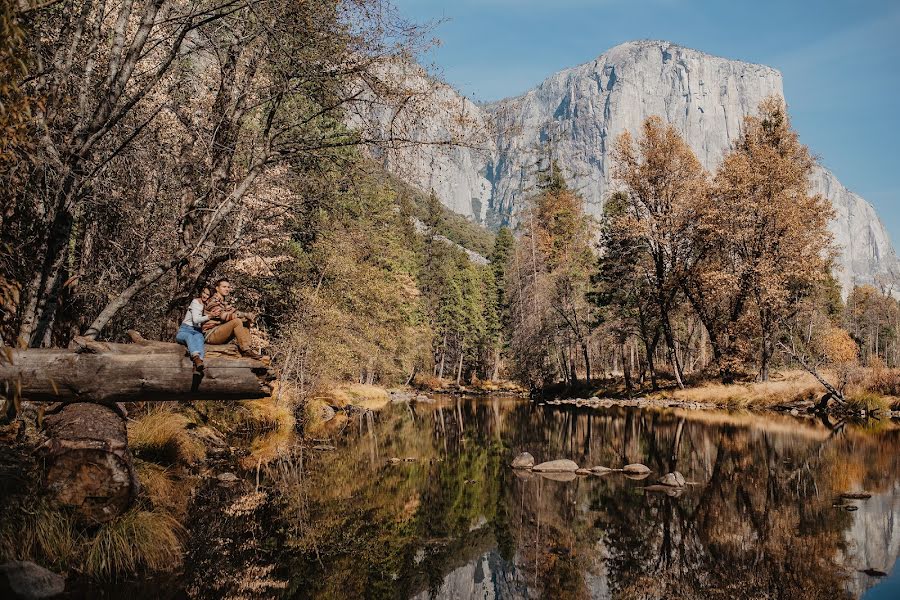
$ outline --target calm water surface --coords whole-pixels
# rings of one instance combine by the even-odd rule
[[[843,426],[787,417],[698,412],[582,409],[533,405],[519,400],[492,398],[391,406],[380,413],[338,420],[327,433],[337,450],[310,450],[275,469],[271,482],[280,490],[279,509],[264,518],[277,524],[264,583],[282,597],[311,598],[791,598],[900,598],[900,576],[894,564],[900,552],[900,429],[890,423]],[[520,451],[530,451],[538,461],[567,457],[584,466],[645,463],[654,473],[643,482],[612,474],[559,481],[510,469],[507,464]],[[645,490],[660,474],[677,469],[692,483],[676,496]],[[840,501],[840,492],[865,489],[873,494],[869,500]]]

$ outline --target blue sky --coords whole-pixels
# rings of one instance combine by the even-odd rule
[[[588,61],[617,44],[634,39],[662,39],[724,57],[765,64],[782,71],[786,95],[795,127],[803,140],[842,183],[874,204],[898,247],[900,243],[900,41],[900,1],[874,0],[697,1],[693,0],[393,0],[401,15],[415,22],[440,21],[432,34],[442,42],[423,59],[436,67],[444,79],[475,100],[490,101],[522,93],[556,71]]]

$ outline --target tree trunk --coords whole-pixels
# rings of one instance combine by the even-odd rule
[[[683,375],[676,351],[673,333],[672,334],[671,324],[667,315],[664,315],[662,321],[664,335],[667,347],[667,351],[677,384],[680,389],[684,389],[683,379]]]
[[[587,343],[581,342],[581,347],[586,369],[586,383],[590,386],[591,376],[591,367],[590,363],[589,352]]]
[[[116,410],[106,405],[90,403],[73,403],[60,406],[58,411],[45,417],[44,424],[49,439],[44,446],[46,453],[45,485],[51,497],[59,504],[73,508],[80,519],[87,523],[100,523],[108,521],[125,511],[131,504],[138,491],[138,485],[127,443],[127,431],[124,419]]]
[[[494,363],[490,377],[490,381],[494,382],[498,381],[499,377],[500,363],[500,348],[495,349]]]
[[[651,347],[647,345],[646,350],[647,355],[646,357],[648,370],[650,375],[651,383],[651,389],[655,391],[658,389],[657,374],[656,374],[654,354],[656,349],[655,346]]]
[[[632,383],[631,374],[631,366],[626,361],[625,347],[624,343],[620,343],[620,349],[621,357],[623,368],[624,379],[627,393],[629,397],[631,396],[633,387]]]
[[[237,354],[233,346],[207,346],[206,370],[202,376],[193,372],[193,367],[184,346],[173,343],[144,341],[132,344],[111,344],[76,338],[76,349],[33,349],[11,350],[12,363],[0,365],[0,383],[23,398],[34,401],[95,401],[107,403],[135,401],[210,400],[234,400],[260,398],[270,395],[274,373],[263,362],[233,356]]]
[[[446,357],[447,341],[447,335],[445,332],[443,339],[443,343],[442,347],[441,354],[440,366],[438,374],[438,379],[442,381],[444,370]]]
[[[760,367],[759,378],[761,382],[767,382],[769,379],[769,370],[771,354],[771,345],[768,335],[764,333],[762,337],[760,360]]]
[[[456,382],[458,386],[461,385],[461,377],[462,373],[463,363],[464,356],[462,352],[460,352],[458,367],[457,371]]]

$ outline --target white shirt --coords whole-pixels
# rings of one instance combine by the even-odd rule
[[[198,327],[203,323],[209,320],[209,316],[203,314],[204,306],[202,302],[199,298],[194,298],[191,303],[182,323],[182,325],[186,325],[190,327]]]

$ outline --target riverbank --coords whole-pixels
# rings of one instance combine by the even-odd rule
[[[717,380],[700,378],[688,379],[686,388],[680,389],[671,381],[662,382],[660,389],[638,388],[629,393],[622,380],[613,379],[572,388],[558,386],[545,389],[543,403],[555,405],[598,406],[602,407],[619,406],[646,408],[678,408],[694,410],[731,410],[740,409],[762,411],[770,410],[800,413],[821,410],[828,412],[864,416],[883,415],[900,418],[900,370],[866,369],[855,373],[848,384],[843,405],[833,402],[818,406],[826,392],[818,381],[806,371],[787,370],[773,374],[769,382],[744,381],[726,385]],[[826,371],[825,376],[833,380],[832,374]]]

